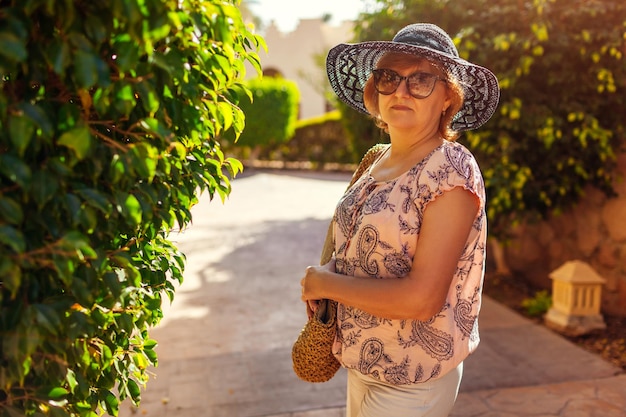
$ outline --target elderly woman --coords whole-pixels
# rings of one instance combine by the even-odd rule
[[[450,37],[436,25],[419,23],[403,27],[391,41],[376,41],[339,45],[330,50],[327,60],[327,71],[331,85],[339,98],[357,110],[370,114],[379,126],[389,134],[390,142],[366,172],[355,181],[338,203],[333,219],[334,259],[326,265],[308,267],[302,282],[302,300],[307,302],[309,315],[319,299],[335,300],[338,304],[337,315],[338,333],[332,352],[348,373],[347,412],[348,417],[392,417],[447,416],[454,405],[462,376],[464,360],[479,344],[478,323],[484,272],[486,237],[485,192],[480,170],[472,154],[455,140],[461,131],[478,128],[490,118],[498,105],[499,91],[497,79],[489,70],[461,59]]]

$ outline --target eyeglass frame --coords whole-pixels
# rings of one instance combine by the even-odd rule
[[[441,81],[447,84],[448,80],[444,77],[434,74],[422,71],[417,71],[404,77],[394,70],[387,68],[379,68],[372,70],[375,91],[376,90],[379,94],[386,95],[390,95],[395,93],[402,82],[405,81],[407,91],[411,97],[418,99],[424,99],[429,97],[433,92],[437,81]],[[429,93],[425,95],[417,95],[412,93],[408,79],[418,74],[422,76],[426,75],[432,79],[435,79]],[[379,90],[378,84],[383,73],[391,72],[398,81],[394,89],[389,92],[383,92]]]

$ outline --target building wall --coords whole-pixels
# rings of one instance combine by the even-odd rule
[[[280,32],[272,22],[263,35],[268,48],[268,52],[260,51],[259,56],[263,70],[276,70],[285,78],[295,82],[300,90],[300,118],[308,118],[322,115],[328,111],[328,104],[324,94],[330,87],[328,83],[324,66],[326,56],[329,49],[336,44],[350,41],[352,37],[353,22],[344,22],[340,25],[333,26],[326,23],[320,18],[315,19],[303,19],[293,32],[285,33]],[[255,70],[248,70],[247,74],[251,77],[256,76]]]
[[[551,281],[547,275],[567,261],[577,259],[587,262],[606,280],[603,290],[602,308],[604,312],[626,316],[626,152],[618,157],[618,178],[613,186],[619,196],[612,198],[607,197],[601,192],[591,188],[587,189],[585,195],[576,207],[560,215],[556,215],[545,221],[538,224],[524,224],[514,229],[514,237],[510,243],[504,247],[505,259],[510,270],[524,277],[540,287],[551,288]]]

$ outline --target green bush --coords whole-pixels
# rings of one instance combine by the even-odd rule
[[[147,331],[162,318],[161,302],[173,299],[176,282],[181,282],[185,258],[167,238],[174,227],[184,228],[191,220],[190,209],[203,191],[224,198],[230,191],[230,180],[242,167],[238,161],[224,158],[218,138],[235,139],[244,127],[244,115],[237,106],[247,60],[261,73],[256,51],[264,41],[247,30],[233,1],[181,0],[116,0],[103,2],[88,0],[2,0],[0,15],[0,241],[0,416],[78,416],[117,415],[120,400],[140,401],[140,385],[147,381],[146,367],[157,364],[154,341]]]
[[[282,78],[266,77],[248,80],[246,84],[251,93],[251,99],[243,99],[240,103],[241,108],[246,115],[246,126],[237,143],[238,146],[248,146],[252,148],[283,143],[293,136],[298,115],[298,108],[300,96],[297,86],[294,82]]]
[[[260,159],[289,162],[310,162],[316,168],[322,169],[329,164],[353,164],[356,158],[345,132],[341,119],[341,115],[337,110],[318,117],[303,119],[297,122],[295,132],[292,138],[287,142],[265,148],[260,155]]]

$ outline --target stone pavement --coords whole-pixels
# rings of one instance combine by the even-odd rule
[[[123,403],[119,417],[343,417],[346,374],[342,369],[330,382],[312,385],[299,380],[291,369],[290,348],[306,319],[304,306],[300,300],[299,281],[306,266],[317,262],[330,216],[349,179],[348,174],[250,170],[234,181],[232,194],[225,204],[203,197],[193,211],[194,224],[183,233],[172,237],[188,258],[184,284],[178,288],[173,304],[165,307],[165,319],[150,333],[158,342],[159,365],[143,393],[139,410]],[[618,368],[486,297],[480,319],[482,341],[476,353],[466,360],[462,389],[451,417],[511,417],[524,416],[547,417],[626,417],[626,375]]]

